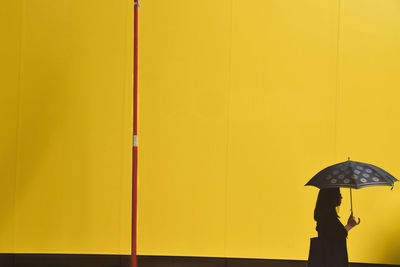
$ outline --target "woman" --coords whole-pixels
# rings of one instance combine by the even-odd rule
[[[340,206],[342,198],[339,188],[330,188],[328,189],[321,189],[318,195],[316,206],[314,212],[314,218],[317,223],[318,239],[319,253],[318,262],[309,262],[309,266],[328,267],[348,267],[348,258],[346,240],[348,233],[348,231],[360,223],[360,218],[357,223],[352,213],[349,218],[346,226],[343,226],[339,219],[336,208]]]

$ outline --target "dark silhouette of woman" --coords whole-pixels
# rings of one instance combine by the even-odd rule
[[[342,197],[339,188],[330,188],[328,189],[321,189],[319,192],[316,205],[314,212],[314,218],[317,223],[316,229],[318,233],[318,245],[319,247],[317,260],[310,261],[308,267],[348,267],[347,243],[346,242],[348,231],[360,223],[360,219],[356,221],[352,214],[351,214],[345,227],[340,221],[335,208],[340,206]]]

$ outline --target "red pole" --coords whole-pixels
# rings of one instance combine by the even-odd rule
[[[133,59],[134,63],[133,76],[133,140],[134,139],[133,143],[132,174],[133,178],[132,185],[132,224],[131,257],[131,267],[137,267],[137,203],[137,158],[138,154],[137,145],[137,111],[138,96],[137,98],[138,90],[138,53],[138,10],[139,4],[138,0],[134,1],[134,44]]]

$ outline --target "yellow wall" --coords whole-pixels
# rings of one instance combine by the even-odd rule
[[[7,24],[7,36],[2,37],[7,40],[6,63],[1,66],[10,72],[1,93],[7,98],[2,99],[2,125],[7,130],[2,132],[2,153],[1,172],[6,175],[0,190],[5,191],[6,195],[0,194],[2,202],[1,252],[32,253],[85,253],[130,254],[130,246],[131,138],[132,94],[132,2],[123,0],[115,1],[53,1],[47,0],[33,1],[24,0],[20,1],[7,1],[7,17],[1,17]],[[21,43],[22,66],[19,71],[19,43]],[[15,190],[15,210],[12,209]],[[19,121],[16,117],[19,102]]]
[[[144,255],[175,255],[291,259],[307,259],[309,238],[316,235],[313,213],[318,189],[303,186],[316,172],[328,165],[347,160],[348,155],[354,160],[375,163],[399,177],[400,168],[396,161],[399,148],[398,100],[400,43],[398,35],[400,24],[400,5],[398,1],[383,0],[318,1],[259,0],[247,1],[226,0],[209,3],[194,1],[143,1],[140,11],[139,174],[139,230],[138,253]],[[350,261],[377,263],[400,264],[398,240],[400,236],[398,206],[400,199],[397,187],[392,192],[387,188],[368,188],[353,193],[355,213],[362,218],[362,224],[350,232],[348,241]],[[342,190],[344,201],[340,214],[344,224],[349,216],[348,190]]]
[[[0,79],[1,83],[0,90],[0,123],[1,127],[0,136],[0,214],[0,252],[6,253],[13,251],[14,245],[14,205],[15,183],[16,162],[17,144],[18,100],[20,64],[20,38],[21,30],[20,26],[21,18],[21,10],[20,1],[5,1],[0,9],[0,30],[2,37],[0,44],[0,56],[1,60],[0,69]]]
[[[400,147],[400,126],[399,122],[400,110],[398,103],[400,96],[400,78],[399,74],[400,50],[400,2],[387,0],[382,1],[372,0],[363,1],[353,0],[344,2],[343,9],[343,22],[341,74],[342,80],[339,94],[338,131],[338,153],[343,155],[350,154],[361,161],[369,161],[388,169],[395,177],[400,178],[400,169],[397,153]],[[357,192],[354,196],[357,206],[359,216],[364,220],[363,225],[352,233],[349,242],[349,250],[351,254],[351,259],[370,262],[400,264],[400,245],[398,241],[400,237],[400,216],[398,209],[400,204],[399,183],[393,191],[383,188],[370,188]]]
[[[302,185],[322,167],[348,158],[374,163],[387,169],[397,177],[400,173],[396,158],[399,145],[398,70],[400,40],[396,35],[400,26],[400,4],[394,0],[317,1],[257,0],[249,1],[224,0],[206,4],[195,1],[142,1],[140,11],[140,36],[138,253],[144,255],[171,255],[294,259],[307,259],[309,237],[316,235],[312,216],[317,190]],[[123,0],[51,1],[8,0],[1,12],[2,50],[1,126],[5,130],[1,132],[0,229],[0,252],[35,253],[85,253],[130,254],[130,198],[132,47],[132,1]],[[362,218],[362,224],[351,232],[348,240],[350,261],[399,264],[400,217],[396,211],[399,202],[398,189],[370,188],[354,192],[355,213]],[[342,190],[345,198],[340,214],[344,223],[349,211],[348,190]]]

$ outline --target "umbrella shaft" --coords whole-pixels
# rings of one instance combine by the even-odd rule
[[[351,208],[351,214],[353,214],[353,210],[352,199],[352,188],[350,188],[350,194]]]

